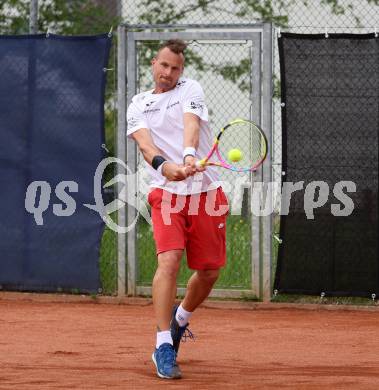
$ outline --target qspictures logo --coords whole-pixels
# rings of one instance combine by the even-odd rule
[[[134,228],[140,215],[151,225],[151,218],[145,201],[140,197],[136,186],[138,173],[133,173],[122,160],[115,158],[107,158],[102,160],[98,166],[94,175],[94,204],[84,204],[82,205],[98,213],[108,227],[118,233],[126,233]],[[49,183],[45,181],[34,181],[27,187],[25,199],[25,210],[32,214],[37,225],[44,225],[43,215],[51,206],[54,215],[58,217],[70,217],[77,211],[77,203],[70,193],[76,193],[80,191],[79,184],[74,181],[62,181],[53,189]],[[126,206],[127,204],[133,207],[137,210],[136,216],[132,222],[127,226],[120,226],[111,218],[111,214]],[[107,166],[115,163],[120,165],[125,169],[125,174],[119,174],[103,185],[102,186],[104,172]],[[115,186],[120,189],[116,198],[111,202],[105,205],[103,199],[102,188],[105,188]],[[54,190],[56,196],[61,202],[50,205],[51,193]]]
[[[268,216],[276,211],[283,215],[288,215],[290,208],[291,201],[300,199],[307,219],[315,219],[315,210],[321,207],[328,207],[331,214],[337,217],[349,216],[354,210],[354,200],[347,194],[356,192],[356,184],[351,181],[339,181],[331,188],[325,181],[313,181],[305,185],[304,181],[278,183],[251,182],[248,175],[239,176],[235,174],[232,180],[213,182],[207,189],[209,193],[206,200],[206,212],[210,215],[216,216],[229,210],[216,208],[214,194],[217,187],[221,186],[229,199],[229,206],[222,205],[229,208],[230,215],[241,215],[245,189],[249,189],[251,193],[251,211],[254,216]],[[94,192],[94,202],[90,204],[85,203],[83,206],[99,214],[108,227],[118,233],[126,233],[134,228],[140,216],[151,225],[151,219],[147,199],[150,189],[148,183],[149,179],[143,166],[136,172],[132,172],[122,160],[115,158],[106,158],[100,162],[94,174],[93,184]],[[25,197],[25,208],[34,218],[35,224],[44,225],[44,214],[50,207],[56,217],[70,217],[76,212],[78,205],[72,194],[80,192],[79,182],[71,181],[60,181],[54,189],[47,181],[33,181],[27,187]],[[171,224],[171,214],[181,211],[185,204],[182,197],[178,196],[175,202],[172,201],[175,193],[181,193],[184,188],[188,190],[187,185],[183,182],[171,182],[167,187],[163,197],[161,211],[165,225]],[[203,173],[198,173],[193,178],[191,183],[192,189],[195,194],[190,196],[191,214],[195,216],[198,211],[198,195],[202,187]],[[110,216],[125,206],[132,207],[137,211],[134,219],[125,226],[116,223]],[[103,185],[103,178],[106,167],[111,164],[117,164],[121,166],[124,173],[118,174]],[[114,200],[104,205],[103,194],[103,189],[113,186],[116,187],[118,192]],[[59,203],[51,204],[51,195],[53,191]],[[329,202],[331,195],[333,200]]]

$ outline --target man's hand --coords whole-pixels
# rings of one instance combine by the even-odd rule
[[[168,179],[170,181],[180,181],[185,179],[189,176],[193,175],[191,168],[185,166],[170,162],[165,162],[162,168],[162,175]]]
[[[198,172],[202,172],[205,171],[206,167],[198,167],[196,166],[197,158],[194,157],[190,155],[189,155],[185,157],[184,164],[186,168],[187,166],[190,170],[192,176],[193,175]]]

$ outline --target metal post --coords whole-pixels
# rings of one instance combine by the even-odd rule
[[[117,3],[117,16],[120,18],[124,17],[123,16],[123,2],[122,0],[118,0]]]
[[[252,39],[252,85],[251,102],[252,100],[251,112],[252,120],[261,126],[261,54],[261,34],[254,33]],[[261,240],[260,221],[260,217],[256,216],[251,213],[251,250],[252,272],[252,292],[254,296],[259,297],[261,296],[261,251],[260,244]],[[256,174],[251,174],[251,198],[251,210],[253,210],[252,204],[253,200],[253,196],[254,182],[262,182],[262,171],[260,168]]]
[[[128,232],[127,241],[127,291],[128,295],[136,296],[137,289],[136,291],[137,268],[137,226]],[[127,104],[129,105],[133,97],[136,93],[137,66],[136,55],[136,42],[132,32],[127,32]],[[136,144],[132,139],[126,138],[127,152],[127,165],[133,173],[136,172],[137,166],[137,155]],[[127,220],[128,226],[131,226],[137,215],[137,210],[132,206],[128,204],[127,207]],[[137,178],[135,174],[135,181],[132,186],[137,190]]]
[[[268,143],[268,153],[265,164],[263,166],[263,182],[266,189],[268,189],[268,185],[272,180],[272,96],[273,92],[272,69],[273,50],[272,39],[272,24],[266,23],[263,28],[262,45],[262,127],[266,130],[266,134]],[[272,222],[273,214],[262,217],[262,299],[266,302],[271,300],[271,288],[272,242]],[[273,200],[271,194],[267,192],[266,201],[266,205],[271,211]]]
[[[36,34],[38,31],[38,0],[31,0],[30,3],[30,7],[29,26],[29,33],[32,34]]]
[[[117,78],[118,92],[118,116],[116,156],[120,160],[125,161],[126,157],[126,147],[125,143],[126,131],[126,104],[125,100],[126,92],[126,48],[125,27],[119,25],[118,30],[118,54],[118,74]],[[122,233],[118,233],[117,245],[118,249],[117,255],[118,259],[118,296],[121,297],[125,296],[126,290],[126,235]],[[123,207],[118,210],[118,222],[119,226],[126,226],[126,208]],[[117,174],[124,174],[121,164],[117,164]],[[117,184],[117,193],[119,194],[122,189],[123,184],[119,181]]]

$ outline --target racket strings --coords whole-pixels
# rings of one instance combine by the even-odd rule
[[[244,120],[243,122],[234,124],[228,127],[223,133],[218,146],[221,158],[228,164],[236,168],[237,169],[250,168],[257,164],[264,159],[266,151],[266,142],[264,136],[258,128],[252,123]],[[242,155],[241,159],[238,161],[232,161],[228,159],[228,154],[231,149],[237,149],[241,151]]]

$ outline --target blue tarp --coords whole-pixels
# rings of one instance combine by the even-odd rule
[[[99,249],[104,224],[98,213],[83,206],[87,203],[94,203],[94,175],[97,166],[103,157],[104,121],[105,68],[108,61],[111,39],[106,35],[79,37],[65,37],[53,35],[35,35],[31,36],[0,36],[0,43],[0,269],[0,288],[12,290],[47,291],[67,291],[96,292],[100,286],[99,269]],[[34,208],[43,210],[45,205],[46,209],[37,219],[35,213],[29,211]],[[29,203],[26,208],[26,194],[29,187]]]

